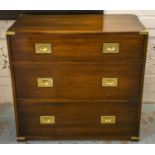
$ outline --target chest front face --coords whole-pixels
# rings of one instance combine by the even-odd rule
[[[17,33],[16,35],[8,37],[8,44],[10,44],[10,56],[13,82],[16,114],[17,126],[17,131],[18,137],[25,137],[28,139],[111,139],[131,139],[134,137],[138,137],[139,131],[140,112],[145,56],[145,52],[147,37],[134,32],[125,32],[123,33],[37,33]]]

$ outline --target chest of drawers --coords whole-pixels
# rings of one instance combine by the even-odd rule
[[[132,15],[90,15],[40,15],[36,16],[32,15],[22,15],[7,32],[7,36],[14,97],[14,105],[16,120],[17,136],[17,140],[36,139],[88,139],[123,139],[138,140],[139,136],[142,95],[146,53],[148,34],[144,27],[139,21],[137,17]]]

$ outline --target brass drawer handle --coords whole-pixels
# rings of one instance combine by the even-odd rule
[[[40,116],[40,124],[55,124],[55,116]]]
[[[53,87],[53,78],[37,78],[37,86],[40,87]]]
[[[43,43],[36,43],[35,46],[35,52],[38,53],[44,54],[48,53],[52,53],[52,45],[51,44]]]
[[[118,78],[102,78],[102,86],[105,87],[117,87],[118,83]]]
[[[103,53],[119,53],[119,43],[104,43],[103,46]]]
[[[107,51],[112,52],[114,52],[116,49],[117,48],[113,46],[111,47],[107,47]]]
[[[38,49],[44,53],[45,52],[47,52],[48,48],[45,46],[43,46]]]
[[[114,116],[101,116],[101,124],[116,124],[116,116],[112,115]]]

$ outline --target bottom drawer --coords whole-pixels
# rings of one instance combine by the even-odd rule
[[[132,107],[134,106],[127,103],[59,103],[43,102],[21,101],[16,105],[18,105],[19,125],[19,135],[26,137],[30,139],[129,139],[133,136],[138,136],[137,125],[137,111]]]

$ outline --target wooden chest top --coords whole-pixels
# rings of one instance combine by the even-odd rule
[[[134,32],[141,32],[145,31],[145,27],[143,26],[135,15],[103,15],[99,14],[99,15],[92,14],[90,15],[45,15],[47,16],[41,15],[26,15],[19,17],[19,18],[16,22],[9,30],[10,31],[21,32],[26,33],[24,32],[37,33],[108,33],[115,32],[113,33]]]

